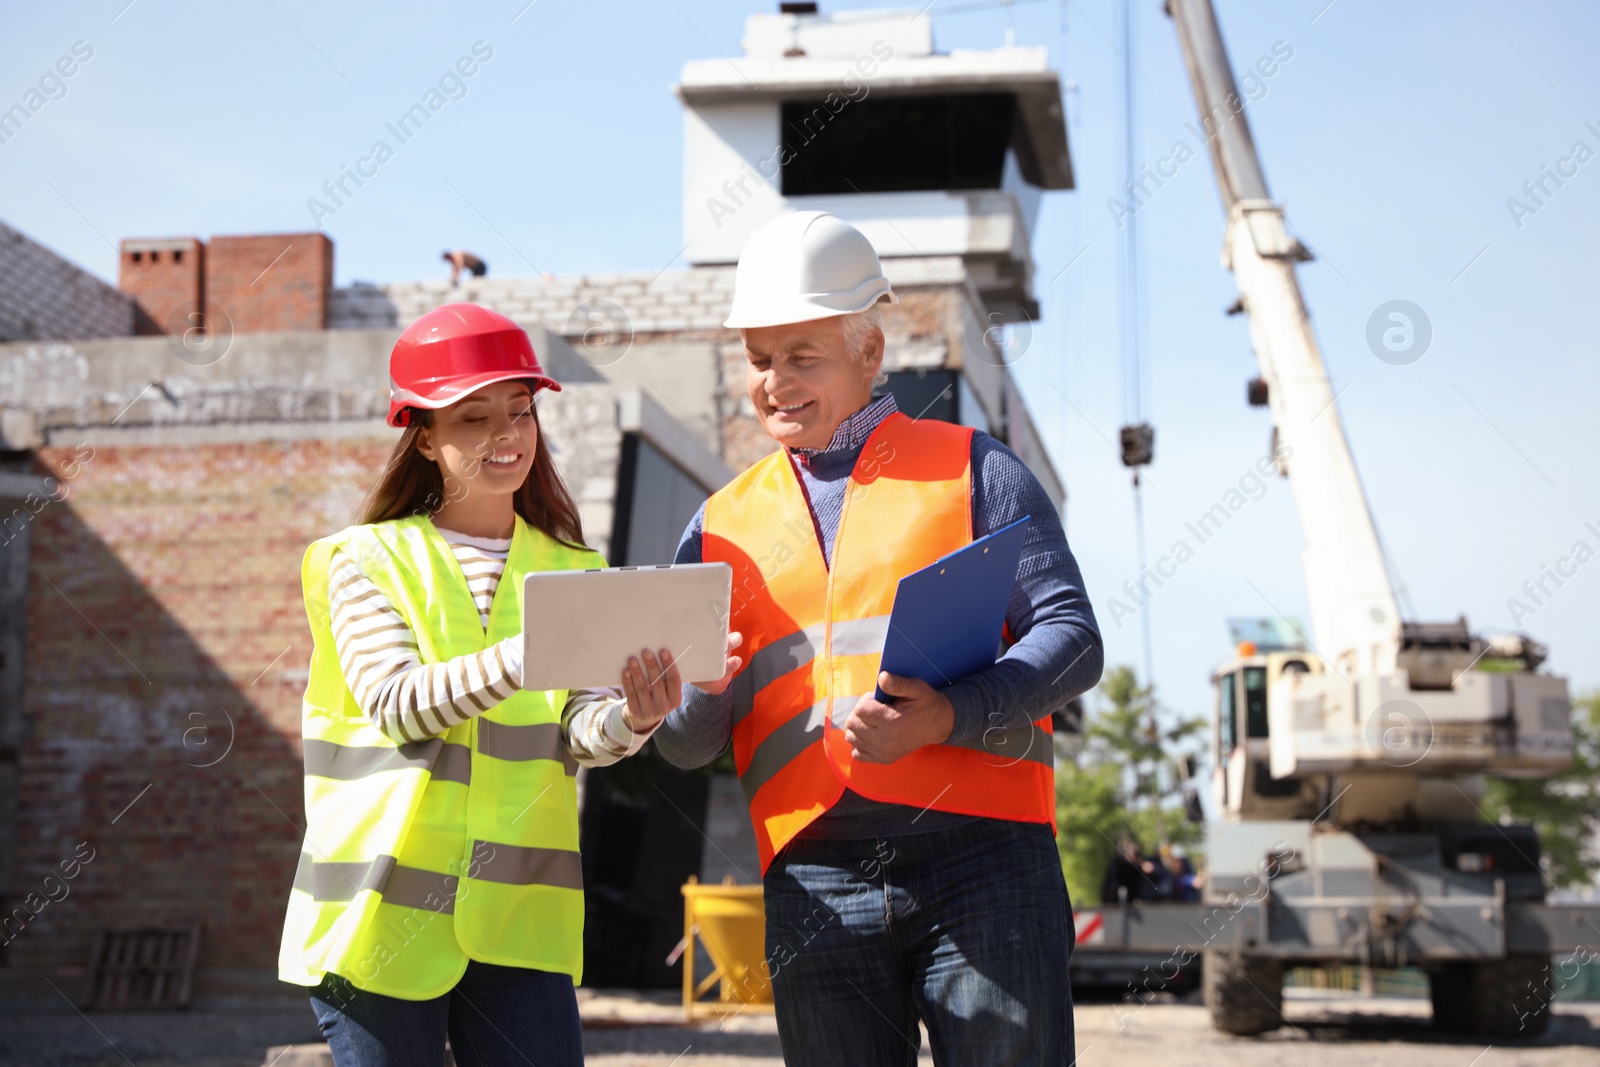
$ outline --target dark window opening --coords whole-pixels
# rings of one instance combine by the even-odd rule
[[[595,984],[642,988],[674,988],[682,976],[664,962],[682,933],[682,905],[678,890],[691,875],[698,875],[712,778],[701,771],[683,771],[668,764],[651,742],[637,755],[618,764],[589,770],[581,819],[583,879],[585,886],[584,960],[586,977]],[[671,563],[681,534],[708,493],[658,449],[635,433],[624,435],[609,558],[611,566]]]
[[[955,370],[908,370],[888,373],[888,383],[874,387],[873,397],[892,394],[899,410],[910,417],[932,419],[955,423],[959,422],[959,394]]]
[[[1230,673],[1219,680],[1219,716],[1221,748],[1222,757],[1226,758],[1237,745],[1237,732],[1235,702],[1235,691],[1236,676]]]
[[[781,187],[784,196],[956,189],[999,189],[1006,151],[1011,142],[1016,109],[1013,95],[1002,93],[895,98],[852,101],[836,93],[826,101],[792,101],[782,104],[782,126]]]
[[[174,250],[172,253],[172,262],[176,264],[182,262],[182,256],[183,254],[181,250]]]
[[[581,814],[581,835],[585,917],[583,929],[584,976],[596,985],[659,989],[681,988],[681,970],[664,962],[683,933],[683,906],[679,888],[692,876],[699,876],[712,777],[702,771],[684,771],[668,764],[651,741],[638,754],[615,765],[589,770]]]
[[[624,437],[612,534],[608,563],[613,566],[663,564],[672,564],[681,535],[708,494],[696,481],[647,441],[632,433]]]
[[[1291,776],[1281,779],[1273,778],[1268,760],[1257,760],[1254,765],[1253,784],[1252,788],[1256,795],[1268,798],[1289,798],[1299,795],[1302,781],[1299,777]]]
[[[155,263],[159,261],[159,252],[153,250],[148,253],[150,262]]]
[[[1268,726],[1266,680],[1266,669],[1262,667],[1247,667],[1244,671],[1244,694],[1246,717],[1246,738],[1265,738],[1269,736]]]
[[[131,261],[134,263],[140,263],[142,259],[142,253],[138,251],[131,252]]]

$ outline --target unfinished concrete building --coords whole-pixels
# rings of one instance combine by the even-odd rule
[[[771,448],[745,396],[742,345],[726,318],[737,254],[751,230],[786,210],[829,209],[871,237],[902,302],[884,311],[890,389],[907,413],[975,425],[1004,440],[1034,469],[1059,507],[1066,495],[1007,365],[1038,308],[1031,242],[1042,192],[1072,185],[1058,78],[1040,48],[936,53],[927,14],[753,15],[740,58],[687,63],[675,91],[684,105],[684,269],[565,277],[491,277],[333,286],[333,247],[321,233],[126,240],[116,289],[6,228],[0,232],[0,543],[0,976],[43,972],[78,981],[98,928],[201,926],[200,992],[270,987],[284,906],[299,850],[302,814],[299,718],[310,646],[298,582],[305,545],[349,523],[397,435],[385,424],[387,351],[401,327],[441,302],[479,301],[526,325],[543,362],[568,388],[540,398],[540,417],[593,544],[615,564],[668,561],[682,527],[707,495]],[[678,887],[687,875],[752,877],[758,868],[741,795],[729,770],[691,776],[642,759],[633,768],[589,776],[584,810],[591,982],[641,985],[673,980],[662,961],[682,930]]]

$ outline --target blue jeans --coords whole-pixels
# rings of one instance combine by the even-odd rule
[[[337,1067],[441,1067],[445,1062],[445,1040],[447,1035],[458,1067],[523,1067],[530,1062],[540,1067],[578,1067],[583,1061],[582,1034],[572,978],[563,974],[470,961],[463,977],[449,993],[430,1000],[410,1001],[358,990],[344,977],[330,973],[311,993],[311,1003]]]
[[[1048,826],[980,818],[954,830],[870,840],[795,840],[785,847],[765,874],[767,964],[772,970],[779,1035],[787,1067],[915,1065],[920,1044],[918,1019],[926,1025],[936,1065],[1070,1065],[1075,1056],[1068,964],[1074,941],[1070,904],[1053,836]]]

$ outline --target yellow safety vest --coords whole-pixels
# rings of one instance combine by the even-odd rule
[[[506,566],[491,607],[487,633],[455,555],[428,516],[414,516],[345,530],[312,543],[302,562],[303,591],[314,643],[303,717],[307,831],[290,898],[280,952],[280,980],[315,987],[326,973],[338,973],[363,990],[410,1000],[431,999],[452,989],[470,960],[557,972],[581,979],[583,902],[575,771],[559,725],[567,691],[524,691],[438,736],[407,745],[394,742],[371,723],[350,692],[338,659],[327,603],[331,556],[336,549],[349,554],[407,621],[426,665],[477,652],[522,630],[523,576],[532,571],[604,567],[599,554],[562,545],[517,517]]]

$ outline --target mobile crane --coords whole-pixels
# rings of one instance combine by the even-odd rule
[[[1217,693],[1211,740],[1215,820],[1208,829],[1208,870],[1202,918],[1205,999],[1218,1030],[1257,1034],[1281,1025],[1283,975],[1286,967],[1349,964],[1421,967],[1429,973],[1436,1026],[1503,1036],[1531,1035],[1544,1029],[1552,996],[1550,955],[1600,944],[1600,908],[1548,906],[1534,829],[1490,823],[1480,812],[1485,776],[1545,777],[1570,765],[1573,741],[1566,679],[1538,672],[1546,650],[1526,636],[1478,638],[1463,618],[1447,624],[1404,621],[1297,280],[1296,265],[1312,256],[1285,226],[1283,211],[1270,197],[1210,0],[1167,0],[1198,106],[1227,220],[1222,260],[1235,276],[1260,370],[1249,400],[1270,407],[1279,473],[1288,477],[1306,545],[1302,556],[1314,641],[1282,620],[1234,623],[1235,653],[1213,674]]]

